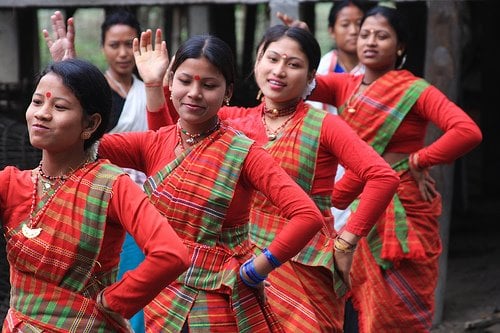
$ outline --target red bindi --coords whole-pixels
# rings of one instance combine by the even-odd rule
[[[196,80],[200,80],[201,79],[199,75],[194,75],[194,79]]]
[[[50,92],[46,92],[46,94],[45,94],[47,98],[50,98],[51,97],[51,93]]]

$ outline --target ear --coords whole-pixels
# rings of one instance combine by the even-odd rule
[[[87,125],[84,129],[85,132],[93,133],[97,130],[100,125],[102,121],[101,115],[97,113],[94,113],[89,117],[87,121]]]
[[[311,70],[313,71],[310,71],[308,75],[307,82],[309,85],[312,82],[316,75],[316,70]]]

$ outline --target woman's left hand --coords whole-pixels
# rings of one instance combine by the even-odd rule
[[[411,166],[410,167],[410,171],[418,186],[420,193],[422,197],[425,201],[432,201],[438,194],[435,188],[435,180],[431,177],[427,168],[423,169],[417,169]]]
[[[340,277],[346,285],[348,289],[351,289],[352,284],[351,283],[350,271],[352,266],[354,252],[344,253],[338,251],[334,251],[334,261],[335,269]]]

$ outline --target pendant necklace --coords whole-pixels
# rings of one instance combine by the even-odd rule
[[[21,232],[26,238],[31,239],[38,237],[42,231],[42,228],[35,228],[41,218],[45,213],[50,203],[68,178],[77,170],[86,166],[91,161],[86,160],[77,168],[69,172],[71,174],[59,176],[49,176],[44,173],[42,169],[42,161],[34,171],[36,175],[33,180],[33,185],[32,198],[29,216],[29,224],[23,223],[22,225]],[[41,182],[43,195],[46,195],[52,188],[52,192],[49,197],[45,202],[40,210],[35,213],[36,201],[39,179]],[[54,188],[52,187],[55,183],[59,185]]]
[[[291,120],[294,117],[295,113],[292,113],[280,126],[273,131],[270,130],[267,124],[266,120],[266,116],[264,113],[262,116],[262,121],[266,131],[269,141],[274,141],[277,137],[280,131],[284,129],[285,127]]]
[[[198,142],[199,142],[200,138],[208,136],[219,128],[221,123],[219,118],[217,118],[216,124],[207,130],[207,131],[199,133],[193,133],[195,134],[190,133],[181,127],[180,122],[180,118],[177,123],[178,133],[178,138],[182,149],[184,149],[184,146],[182,140],[181,133],[189,137],[184,141],[189,145],[193,145]]]
[[[120,91],[123,97],[126,97],[127,95],[127,93],[122,83],[121,83],[113,77],[110,71],[108,70],[106,70],[106,77],[108,77],[116,86]]]
[[[35,228],[39,221],[41,217],[45,212],[49,204],[62,185],[62,183],[56,188],[54,190],[41,209],[35,214],[35,210],[38,184],[40,178],[40,174],[41,166],[39,165],[36,175],[35,179],[33,180],[33,184],[32,199],[29,216],[29,224],[23,223],[21,231],[24,236],[29,239],[35,238],[39,236],[42,231],[42,228]],[[45,191],[45,185],[42,185],[42,190]],[[50,186],[47,190],[50,190]]]

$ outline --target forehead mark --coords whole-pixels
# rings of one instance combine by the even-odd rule
[[[194,75],[194,79],[199,81],[201,79],[199,75]]]
[[[48,98],[50,98],[52,96],[51,92],[46,92],[45,96]]]

